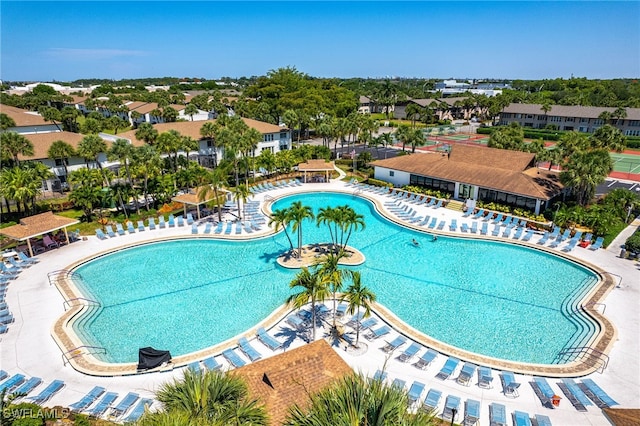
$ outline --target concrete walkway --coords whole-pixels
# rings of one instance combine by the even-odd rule
[[[622,246],[630,236],[634,234],[640,225],[640,217],[637,217],[622,231],[616,237],[607,248],[607,250],[615,254],[619,255]]]
[[[64,380],[67,386],[48,402],[47,406],[61,405],[65,406],[78,400],[94,386],[99,385],[122,396],[131,391],[150,398],[162,383],[182,375],[182,369],[141,375],[114,377],[96,377],[82,374],[63,362],[61,351],[51,337],[51,327],[64,312],[63,299],[56,287],[49,284],[47,274],[52,271],[62,269],[88,256],[111,251],[136,243],[180,236],[191,237],[191,228],[187,226],[154,230],[103,240],[92,237],[40,255],[41,262],[22,272],[8,287],[6,301],[15,318],[7,333],[3,335],[0,356],[1,368],[12,374],[41,377],[44,381],[39,390],[54,379]],[[603,374],[595,373],[590,375],[605,391],[623,407],[636,408],[640,399],[640,310],[637,305],[640,298],[640,285],[637,262],[617,258],[617,253],[605,250],[594,251],[577,247],[569,256],[595,265],[615,275],[620,284],[607,296],[605,316],[617,327],[617,339],[610,353],[610,362]],[[439,408],[440,413],[447,394],[481,401],[481,425],[489,424],[489,403],[494,402],[505,404],[508,415],[514,410],[549,416],[555,425],[610,425],[598,408],[591,406],[583,413],[576,411],[564,396],[560,407],[554,410],[543,407],[530,386],[532,376],[518,375],[517,380],[522,383],[519,398],[506,397],[501,390],[496,370],[493,389],[479,389],[476,377],[470,387],[459,385],[453,380],[442,381],[434,377],[447,358],[441,354],[427,370],[420,370],[397,360],[380,350],[383,340],[368,342],[368,350],[363,354],[346,351],[340,346],[335,347],[341,357],[356,371],[371,375],[377,370],[387,368],[388,380],[400,378],[410,384],[416,380],[444,392]],[[287,194],[299,192],[338,191],[354,193],[354,189],[340,180],[321,184],[305,184],[298,187],[280,188],[252,197],[264,207],[265,198],[274,199]],[[442,208],[434,211],[439,220],[457,219],[459,228],[463,222],[471,223],[470,219],[462,217],[461,213]],[[273,232],[264,225],[260,231],[249,234],[207,236],[213,238],[252,238]],[[279,320],[267,326],[273,336],[287,328],[287,324]],[[381,205],[389,197],[363,192],[362,196],[378,200]],[[263,346],[258,346],[265,357],[278,354]],[[306,343],[302,338],[295,338],[291,344],[292,348]],[[225,369],[231,368],[222,356],[216,356]],[[557,379],[550,379],[551,386],[558,392]],[[426,214],[429,208],[420,206],[418,214]],[[463,234],[456,232],[441,232],[454,236]],[[536,235],[531,242],[534,246],[540,236]],[[204,224],[199,227],[201,237]]]

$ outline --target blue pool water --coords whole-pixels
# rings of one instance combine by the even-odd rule
[[[497,242],[443,237],[432,243],[430,235],[401,227],[379,217],[370,201],[344,194],[314,193],[283,198],[274,204],[273,209],[284,208],[297,199],[314,208],[347,204],[366,217],[366,229],[353,234],[348,244],[365,254],[366,262],[354,269],[361,270],[363,283],[376,293],[378,300],[409,325],[437,339],[466,350],[493,357],[532,363],[553,363],[559,351],[568,346],[578,346],[593,334],[595,326],[573,311],[576,301],[595,281],[595,275],[586,268],[540,251]],[[283,232],[275,236],[251,241],[182,240],[154,243],[112,253],[84,264],[76,269],[82,278],[79,284],[88,297],[101,301],[100,309],[77,326],[78,332],[90,344],[107,348],[106,362],[136,362],[138,347],[149,346],[170,350],[174,356],[199,350],[230,338],[253,326],[282,304],[290,291],[288,285],[297,271],[278,267],[274,260],[289,245]],[[303,225],[303,244],[329,241],[329,231],[310,222]],[[415,248],[410,241],[414,238],[421,243]]]

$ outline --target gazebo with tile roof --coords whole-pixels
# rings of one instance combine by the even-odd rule
[[[187,215],[187,205],[192,205],[196,207],[198,221],[201,217],[200,206],[209,202],[215,199],[213,190],[209,188],[209,196],[201,200],[198,195],[204,187],[199,187],[195,188],[187,193],[178,195],[172,198],[172,202],[173,201],[184,204],[184,214]],[[230,191],[218,188],[219,195],[225,194]]]
[[[341,378],[354,372],[324,339],[314,342],[269,358],[239,368],[230,372],[243,378],[247,382],[250,397],[255,398],[260,402],[264,404],[270,417],[270,424],[277,425],[283,424],[289,408],[296,404],[302,407],[309,406],[309,395],[316,393]]]
[[[329,182],[331,174],[335,168],[335,162],[328,162],[323,159],[310,159],[305,162],[297,165],[298,171],[303,172],[304,179],[304,183],[307,183],[307,173],[319,172],[323,172],[325,176],[325,182]]]
[[[57,215],[55,215],[50,211],[21,219],[19,224],[0,229],[0,233],[10,238],[20,241],[26,241],[30,256],[34,255],[31,239],[63,228],[67,244],[69,244],[69,237],[66,227],[79,223],[79,220]]]

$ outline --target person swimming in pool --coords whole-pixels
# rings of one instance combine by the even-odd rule
[[[420,244],[415,238],[413,239],[412,240],[412,244],[417,247],[421,246],[420,245]]]
[[[438,238],[435,234],[432,239],[432,243],[433,242],[437,241]]]

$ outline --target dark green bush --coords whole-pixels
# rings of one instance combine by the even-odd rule
[[[630,252],[640,253],[640,230],[635,230],[637,231],[633,234],[626,240],[625,245],[626,250]]]
[[[376,179],[372,178],[367,179],[367,183],[375,186],[386,187],[393,187],[393,185],[391,183]]]

